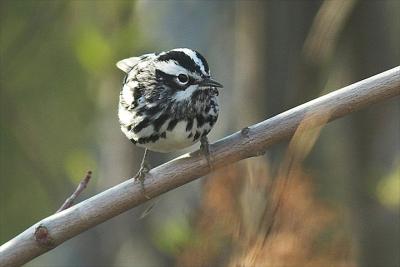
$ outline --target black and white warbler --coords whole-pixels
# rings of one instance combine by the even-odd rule
[[[149,169],[146,163],[146,155],[148,150],[160,152],[170,152],[185,148],[201,140],[202,148],[206,155],[209,163],[209,156],[207,136],[217,120],[219,111],[218,100],[218,89],[223,85],[211,79],[208,63],[204,57],[196,51],[186,48],[180,48],[164,52],[147,54],[141,56],[124,59],[116,63],[117,67],[126,73],[119,99],[119,107],[118,114],[122,132],[136,145],[145,148],[144,154],[140,170],[135,178],[141,180],[142,184],[146,173]]]

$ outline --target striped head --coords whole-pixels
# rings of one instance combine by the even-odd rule
[[[135,79],[139,83],[151,91],[160,89],[165,90],[171,98],[177,101],[185,100],[191,97],[193,93],[199,90],[205,89],[222,87],[221,84],[211,79],[209,67],[205,58],[199,52],[186,48],[178,48],[169,51],[158,53],[144,55],[140,57],[133,57],[122,60],[117,63],[117,67],[127,73],[127,78]]]

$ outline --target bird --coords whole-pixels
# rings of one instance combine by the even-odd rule
[[[207,136],[217,121],[219,113],[219,104],[218,100],[219,90],[223,85],[211,78],[209,66],[205,58],[197,51],[187,48],[176,48],[168,51],[150,53],[135,57],[131,57],[117,61],[116,66],[126,74],[123,80],[123,85],[119,96],[118,115],[120,126],[124,135],[134,144],[145,149],[138,173],[134,176],[135,180],[139,180],[144,190],[144,179],[150,168],[146,158],[149,150],[164,153],[171,152],[186,148],[200,141],[202,149],[211,168],[209,145]]]

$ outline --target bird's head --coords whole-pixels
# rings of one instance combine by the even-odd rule
[[[170,89],[177,99],[180,99],[190,97],[195,91],[213,88],[222,88],[223,86],[219,83],[211,78],[208,64],[205,58],[198,52],[187,48],[179,48],[157,54],[145,55],[141,57],[124,59],[118,62],[117,65],[120,69],[128,73],[134,66],[138,66],[140,72],[140,65],[141,61],[144,61],[143,68],[147,69],[148,73],[152,72],[152,77],[160,84],[164,85]]]

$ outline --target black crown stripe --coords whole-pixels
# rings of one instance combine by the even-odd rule
[[[181,51],[169,51],[164,54],[160,55],[158,59],[160,61],[168,61],[173,60],[186,69],[192,72],[196,72],[200,74],[201,75],[202,73],[199,65],[197,65],[193,59],[188,55],[185,53]]]
[[[205,73],[209,73],[209,68],[208,64],[206,60],[199,52],[195,51],[196,56],[200,59],[204,67],[204,70],[207,72]]]

